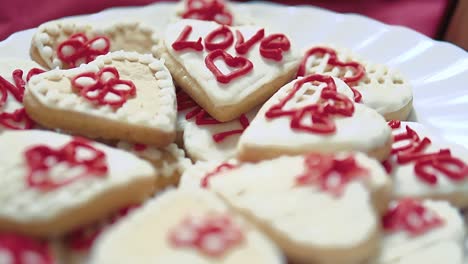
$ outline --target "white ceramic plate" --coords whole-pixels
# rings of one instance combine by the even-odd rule
[[[409,80],[413,87],[414,95],[414,110],[410,119],[425,124],[437,134],[446,139],[464,146],[468,148],[468,53],[452,44],[435,41],[407,28],[386,25],[371,19],[356,14],[339,14],[310,6],[292,7],[259,2],[244,4],[233,4],[234,13],[250,16],[262,24],[267,24],[276,30],[288,33],[296,45],[304,49],[315,43],[331,43],[352,49],[364,57],[375,62],[382,63],[398,68]],[[92,22],[109,22],[116,20],[137,18],[161,31],[174,14],[175,3],[158,3],[146,7],[130,8],[112,8],[96,14],[76,17],[66,19],[85,19]],[[0,43],[0,57],[14,57],[28,59],[30,42],[34,29],[17,32],[4,41]]]

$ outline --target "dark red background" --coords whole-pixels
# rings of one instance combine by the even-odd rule
[[[442,24],[449,5],[449,0],[288,0],[276,0],[271,2],[273,2],[291,5],[316,5],[340,12],[345,12],[360,13],[387,23],[407,26],[431,37],[436,37]],[[0,0],[0,41],[7,37],[12,33],[19,30],[35,27],[46,21],[66,16],[98,12],[99,11],[112,6],[129,6],[144,5],[155,2],[160,2],[157,0]]]

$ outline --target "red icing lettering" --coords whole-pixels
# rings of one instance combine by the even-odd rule
[[[289,39],[283,34],[273,34],[266,37],[261,41],[260,48],[260,54],[265,58],[271,59],[277,61],[281,61],[283,57],[283,52],[290,50],[291,45]]]
[[[213,171],[206,174],[202,179],[200,185],[202,188],[206,188],[209,186],[209,182],[211,178],[215,176],[224,171],[226,171],[234,169],[238,167],[238,165],[235,165],[225,162],[216,167]]]
[[[306,65],[309,57],[314,56],[329,54],[329,58],[327,64],[331,66],[346,69],[352,69],[354,75],[347,77],[340,77],[346,84],[350,86],[354,94],[354,98],[355,102],[359,102],[362,100],[362,96],[359,91],[353,88],[353,84],[361,80],[365,76],[366,72],[365,67],[359,63],[354,61],[344,62],[339,60],[335,50],[325,47],[315,47],[307,51],[302,61],[298,70],[297,76],[305,76],[307,73]]]
[[[226,84],[239,77],[248,74],[253,68],[253,63],[249,60],[245,58],[241,57],[234,57],[229,54],[223,50],[214,50],[207,55],[205,59],[205,63],[207,67],[215,76],[218,82]],[[235,67],[236,69],[227,74],[222,73],[215,64],[214,62],[216,58],[220,58],[230,67]]]
[[[177,51],[179,51],[187,49],[192,49],[198,51],[202,51],[203,49],[202,40],[201,36],[197,41],[189,41],[187,40],[190,35],[192,28],[191,26],[187,25],[183,30],[177,40],[172,44],[172,48]]]
[[[421,235],[443,225],[444,223],[443,219],[427,208],[420,202],[411,198],[407,198],[401,200],[383,216],[382,223],[385,230],[390,233],[402,231],[406,232],[413,236]]]
[[[57,54],[59,59],[68,64],[72,67],[76,67],[83,63],[88,63],[94,60],[97,56],[107,54],[110,50],[110,41],[107,37],[103,36],[99,36],[92,39],[88,40],[87,36],[83,33],[78,33],[73,35],[68,39],[60,44],[57,48]]]
[[[131,97],[136,96],[136,88],[133,82],[128,80],[121,80],[118,70],[114,67],[105,67],[98,72],[86,72],[75,76],[72,80],[72,84],[79,92],[81,96],[91,101],[96,102],[100,105],[108,105],[119,108]],[[92,79],[93,83],[82,83],[87,79]],[[81,77],[82,81],[80,82]]]
[[[388,124],[392,129],[396,129],[401,127],[401,121],[397,120],[390,120],[388,123]]]
[[[105,177],[108,171],[108,167],[106,163],[106,156],[104,152],[95,148],[84,139],[78,138],[74,139],[58,149],[54,149],[46,145],[36,145],[29,148],[24,152],[25,160],[28,168],[27,181],[28,186],[32,188],[37,188],[43,190],[53,190],[72,183],[78,180],[91,177]],[[63,179],[53,179],[50,173],[51,169],[59,163],[64,163],[71,167],[79,167],[83,168],[83,172]],[[79,156],[79,152],[86,152],[88,157],[84,158]]]
[[[240,31],[238,29],[236,32],[237,41],[235,45],[236,52],[239,54],[246,54],[251,48],[251,47],[264,38],[265,33],[265,29],[261,29],[255,33],[249,40],[245,41],[244,42],[244,37]]]
[[[216,143],[220,143],[221,142],[228,137],[234,135],[238,134],[242,134],[245,130],[250,124],[250,123],[246,115],[244,114],[242,114],[239,119],[239,123],[240,123],[242,127],[241,129],[223,132],[218,133],[214,135],[213,134],[213,139]]]
[[[369,174],[368,170],[359,166],[353,156],[349,156],[343,159],[337,159],[333,154],[318,154],[314,153],[307,156],[304,161],[306,167],[305,172],[296,178],[296,183],[299,185],[307,185],[311,184],[318,185],[321,190],[328,192],[336,196],[339,196],[347,185],[352,181],[363,177],[367,177]]]
[[[0,114],[0,124],[6,128],[8,128],[14,130],[26,130],[31,129],[33,128],[35,123],[33,121],[28,115],[24,107],[22,107],[10,113],[5,112],[1,113]]]
[[[46,241],[36,240],[22,235],[10,233],[0,233],[0,251],[2,254],[7,254],[7,264],[27,264],[31,263],[42,264],[52,264],[56,263],[54,259]]]
[[[206,255],[212,257],[220,257],[227,251],[232,248],[241,244],[244,239],[244,236],[240,227],[235,224],[229,215],[224,215],[210,214],[203,217],[197,216],[190,216],[185,219],[176,227],[171,230],[169,234],[169,240],[172,246],[179,248],[193,248]]]
[[[234,41],[234,37],[233,34],[230,29],[226,26],[223,25],[208,34],[205,39],[205,45],[206,49],[210,51],[218,49],[224,50],[228,48],[232,45]],[[224,38],[220,41],[214,42],[215,40],[219,35]]]
[[[293,130],[297,130],[312,133],[319,133],[328,134],[336,131],[336,126],[332,118],[334,115],[343,116],[352,116],[354,112],[354,106],[352,101],[345,96],[337,92],[336,86],[332,77],[323,75],[309,75],[296,81],[292,90],[278,103],[272,106],[265,114],[266,119],[272,119],[287,116],[291,119],[290,126]],[[295,95],[305,83],[316,83],[314,82],[325,83],[327,88],[322,89],[319,102],[290,110],[285,110],[284,108],[287,103],[292,100]],[[304,118],[310,115],[310,120],[312,124],[304,124]]]
[[[220,0],[187,0],[186,11],[182,15],[183,18],[195,19],[209,21],[214,21],[222,25],[232,25],[233,20],[233,16],[225,6],[224,1]]]

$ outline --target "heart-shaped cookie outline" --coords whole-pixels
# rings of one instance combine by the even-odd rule
[[[240,56],[234,57],[223,50],[218,49],[211,52],[206,56],[205,60],[205,64],[210,71],[215,75],[218,82],[225,84],[230,82],[234,79],[246,74],[253,70],[253,63],[246,58]],[[215,59],[219,58],[220,56],[226,64],[231,67],[236,67],[237,69],[232,71],[227,74],[222,73],[219,69],[214,63]]]

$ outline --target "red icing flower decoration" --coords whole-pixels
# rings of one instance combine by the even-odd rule
[[[209,33],[205,38],[205,45],[206,49],[210,51],[218,49],[224,50],[228,48],[232,45],[234,41],[234,37],[232,31],[226,26],[222,25],[222,26]],[[219,36],[223,37],[224,38],[220,41],[214,42],[214,40]]]
[[[325,47],[315,47],[307,51],[302,61],[298,70],[297,77],[304,76],[306,75],[306,64],[309,57],[318,55],[323,54],[321,55],[329,54],[328,65],[345,69],[353,69],[354,75],[347,77],[339,77],[348,85],[349,85],[353,92],[355,102],[359,102],[362,100],[362,96],[359,91],[353,88],[353,84],[361,80],[365,76],[366,72],[365,67],[359,63],[354,61],[344,62],[339,60],[335,50]]]
[[[84,227],[78,229],[72,232],[65,237],[65,242],[68,247],[73,250],[80,252],[85,251],[89,251],[100,234],[108,228],[116,223],[129,214],[133,210],[139,207],[139,205],[136,205],[123,208],[113,215],[108,219],[104,221],[100,221]]]
[[[182,15],[183,18],[190,19],[195,19],[209,21],[214,21],[220,24],[225,25],[232,25],[233,21],[233,17],[231,13],[227,9],[223,0],[187,0],[186,11]]]
[[[235,45],[236,52],[239,54],[246,54],[251,48],[255,44],[263,39],[265,34],[265,29],[261,29],[255,33],[249,40],[245,41],[244,42],[244,37],[240,31],[238,29],[236,32],[237,41]]]
[[[91,101],[95,101],[100,105],[110,105],[114,107],[121,107],[131,97],[136,96],[136,88],[133,82],[128,80],[121,80],[118,70],[114,67],[105,67],[96,73],[92,72],[86,72],[75,76],[72,80],[72,85],[79,91],[80,95]],[[86,83],[87,79],[91,79],[92,83]]]
[[[0,233],[0,249],[1,255],[7,259],[6,264],[54,264],[55,262],[47,243],[48,242],[36,240],[28,237],[16,234],[10,233]]]
[[[241,244],[244,239],[244,236],[241,229],[233,221],[229,215],[222,215],[210,214],[203,217],[190,216],[185,219],[175,228],[169,233],[169,240],[172,246],[179,248],[194,248],[202,253],[211,257],[220,257],[230,249]]]
[[[313,133],[317,133],[328,134],[336,131],[336,126],[333,121],[332,117],[335,115],[342,116],[352,116],[354,112],[354,106],[352,101],[345,96],[337,92],[336,86],[332,77],[323,75],[309,75],[296,81],[292,90],[278,103],[272,106],[265,114],[266,119],[272,119],[287,116],[291,119],[290,125],[292,129]],[[318,83],[326,83],[326,88],[322,89],[320,98],[320,101],[315,104],[307,105],[302,107],[289,110],[285,110],[284,108],[287,103],[292,100],[294,96],[301,88],[305,83]],[[310,116],[311,122],[313,124],[304,124],[304,117]]]
[[[249,60],[243,57],[234,57],[229,54],[223,50],[218,49],[211,52],[207,55],[205,59],[205,63],[207,67],[215,76],[218,82],[226,84],[239,77],[248,73],[253,70],[253,63]],[[227,74],[222,73],[214,63],[215,59],[220,57],[228,66],[238,68]]]
[[[90,177],[105,177],[108,171],[108,167],[106,163],[106,156],[104,152],[95,148],[84,139],[79,138],[75,138],[62,147],[57,149],[53,149],[46,145],[36,145],[31,147],[24,152],[24,155],[28,170],[27,179],[27,183],[29,187],[44,190],[53,190],[72,183],[78,180]],[[64,179],[53,179],[50,174],[51,169],[59,163],[64,163],[71,167],[83,167],[83,172]],[[88,157],[80,157],[80,152],[85,152]]]
[[[77,33],[69,37],[70,38],[59,44],[57,48],[57,54],[59,59],[64,62],[68,64],[72,67],[76,67],[83,63],[88,63],[92,61],[97,57],[101,55],[107,54],[110,50],[110,41],[107,37],[103,36],[99,36],[92,39],[88,40],[87,36],[83,33]]]
[[[283,34],[273,34],[266,37],[261,41],[260,48],[260,54],[265,58],[271,59],[277,61],[281,61],[283,57],[283,52],[290,50],[291,45],[289,39]]]
[[[192,49],[198,51],[202,51],[203,49],[202,40],[201,36],[197,41],[188,41],[187,39],[189,38],[190,34],[192,31],[192,27],[188,25],[183,29],[183,30],[177,40],[172,44],[172,48],[177,51],[179,51],[187,49]]]
[[[234,169],[238,167],[238,165],[235,165],[225,162],[216,167],[213,171],[206,174],[202,179],[200,185],[202,188],[206,188],[209,186],[209,182],[211,178],[224,171],[226,171]]]
[[[304,161],[306,170],[303,174],[299,175],[296,179],[297,184],[299,185],[318,184],[321,190],[329,192],[336,196],[340,195],[345,187],[352,181],[363,177],[367,177],[369,174],[368,170],[359,166],[353,156],[349,156],[343,159],[337,159],[333,154],[316,154],[314,153],[307,156]]]
[[[7,102],[9,92],[14,97],[17,102],[22,104],[24,95],[26,82],[23,79],[23,71],[18,69],[17,69],[12,72],[12,77],[14,81],[14,85],[5,79],[0,75],[0,108],[4,107]],[[34,122],[30,119],[23,107],[10,112],[6,112],[4,111],[0,113],[0,124],[7,128],[15,130],[19,130],[30,129],[34,126]],[[29,81],[33,76],[45,72],[42,70],[37,68],[33,68],[28,72],[26,80]]]
[[[411,198],[407,198],[401,200],[383,216],[382,223],[385,231],[393,233],[394,232],[403,231],[408,233],[413,236],[423,235],[423,234],[441,226],[444,224],[444,220],[427,208],[420,202]]]

